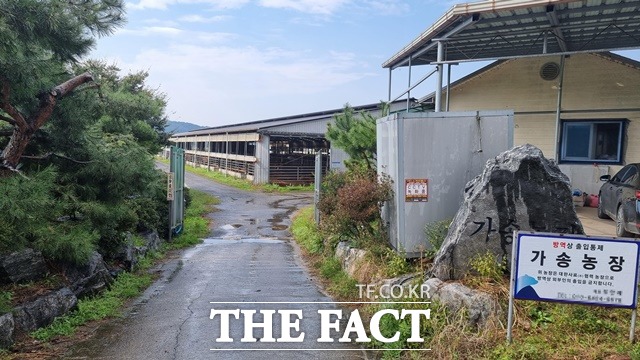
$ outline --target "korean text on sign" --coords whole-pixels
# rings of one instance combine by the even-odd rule
[[[519,234],[516,261],[516,285],[513,296],[517,299],[557,301],[623,307],[635,307],[636,299],[636,287],[638,259],[638,243],[629,241],[534,234]]]

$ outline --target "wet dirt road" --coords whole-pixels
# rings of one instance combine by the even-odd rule
[[[336,342],[339,334],[331,334],[336,341],[332,343],[319,343],[320,329],[319,309],[336,309],[331,299],[321,293],[302,265],[287,231],[290,221],[289,217],[296,209],[311,203],[311,194],[268,194],[245,192],[215,183],[187,172],[186,183],[189,187],[210,193],[222,199],[217,212],[210,215],[213,220],[211,237],[202,244],[184,252],[180,257],[163,265],[161,278],[137,300],[125,317],[100,327],[92,338],[73,347],[66,355],[67,359],[339,359],[363,359],[372,357],[353,345]],[[300,329],[291,329],[291,337],[298,337],[304,332],[304,342],[260,342],[261,338],[267,336],[259,327],[252,334],[259,340],[255,342],[240,342],[246,330],[241,319],[230,318],[229,335],[234,342],[215,342],[221,335],[220,315],[210,319],[211,310],[301,310],[303,319],[299,319]],[[281,337],[281,318],[276,312],[273,316],[273,338]],[[263,322],[263,317],[258,314],[254,318],[255,323]]]

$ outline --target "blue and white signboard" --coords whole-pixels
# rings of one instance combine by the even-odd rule
[[[514,248],[514,263],[512,269],[512,295],[515,299],[564,302],[616,307],[635,308],[637,295],[639,243],[634,241],[614,238],[584,237],[572,235],[518,232]]]

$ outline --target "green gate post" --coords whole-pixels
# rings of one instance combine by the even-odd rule
[[[184,209],[185,205],[184,192],[185,164],[185,155],[184,150],[175,146],[171,146],[170,155],[170,160],[168,186],[169,214],[169,241],[171,241],[173,233],[178,234],[182,231],[184,218]]]

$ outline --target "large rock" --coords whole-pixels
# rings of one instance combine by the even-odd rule
[[[463,203],[452,223],[442,246],[435,257],[431,274],[443,280],[462,278],[468,271],[470,262],[475,256],[489,253],[493,255],[497,262],[510,261],[513,236],[514,230],[523,230],[545,232],[583,234],[583,228],[574,209],[569,179],[563,174],[555,163],[545,158],[541,150],[529,144],[516,147],[499,155],[493,160],[488,161],[483,173],[468,183],[465,190]]]
[[[501,313],[501,309],[496,300],[486,293],[471,289],[459,283],[446,283],[436,278],[431,278],[424,283],[428,289],[430,299],[436,301],[455,314],[461,310],[466,309],[468,316],[468,320],[470,325],[481,327],[485,325],[490,318],[495,318]]]
[[[76,306],[77,302],[77,298],[71,290],[66,287],[18,307],[13,310],[13,317],[15,325],[15,332],[19,334],[28,333],[37,329],[51,324],[56,317],[65,314]]]
[[[82,266],[67,266],[64,270],[65,275],[71,284],[70,288],[78,298],[95,295],[110,286],[114,280],[106,266],[101,255],[97,252],[94,252],[87,263]]]
[[[120,246],[114,257],[117,260],[121,261],[129,271],[133,271],[140,258],[144,257],[151,251],[156,251],[160,247],[162,240],[156,231],[154,230],[143,233],[136,234],[142,240],[142,244],[135,244],[134,237],[131,233],[127,233],[125,241]]]
[[[15,283],[26,282],[40,279],[46,275],[48,270],[43,257],[41,253],[32,249],[26,249],[20,251],[5,255],[0,256],[0,282],[5,283]]]
[[[0,348],[5,349],[12,345],[14,341],[13,337],[14,327],[14,321],[12,313],[6,313],[0,317]]]
[[[366,256],[366,251],[361,249],[354,248],[348,245],[348,242],[344,241],[338,243],[335,251],[335,255],[340,261],[343,269],[350,277],[355,277],[357,271],[359,266],[358,262]]]
[[[150,251],[157,251],[159,248],[162,242],[162,240],[159,236],[156,230],[153,230],[142,233],[137,234],[142,238],[145,244],[144,246]]]

